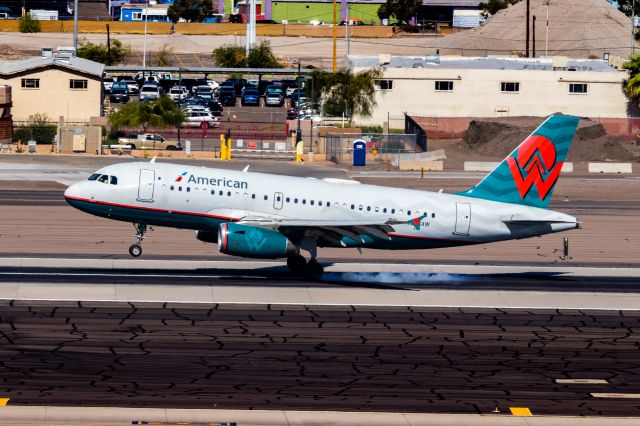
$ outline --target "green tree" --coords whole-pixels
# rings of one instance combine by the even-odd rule
[[[19,20],[19,31],[22,33],[36,33],[41,32],[41,28],[39,20],[35,20],[27,13],[22,16]]]
[[[168,9],[167,14],[172,23],[177,23],[181,18],[189,22],[201,22],[204,18],[213,14],[214,12],[213,6],[211,0],[175,0],[173,4]]]
[[[225,45],[213,50],[212,56],[215,62],[219,67],[230,68],[244,68],[247,64],[245,48],[240,46],[232,45]]]
[[[374,80],[380,77],[383,72],[379,69],[371,69],[366,71],[362,71],[355,74],[348,70],[340,70],[335,73],[328,73],[318,70],[313,72],[311,76],[313,82],[307,90],[308,94],[313,98],[321,97],[324,101],[323,112],[328,115],[338,116],[343,114],[348,117],[350,125],[354,115],[365,117],[370,117],[376,104],[375,95]]]
[[[248,58],[244,47],[233,45],[225,45],[215,49],[212,54],[214,60],[218,66],[228,68],[279,68],[281,67],[272,51],[269,41],[263,40],[251,49]]]
[[[110,56],[106,45],[96,44],[90,42],[86,40],[81,40],[77,52],[77,56],[79,57],[108,65],[113,65],[121,63],[129,52],[130,50],[128,46],[124,46],[121,41],[114,39],[111,42]]]
[[[493,15],[499,11],[506,8],[511,5],[518,3],[521,0],[488,0],[487,4],[486,2],[479,3],[479,7],[483,10],[485,15]]]
[[[161,128],[180,125],[185,119],[184,113],[176,103],[166,95],[162,95],[159,99],[151,101],[135,103],[128,103],[117,111],[109,116],[109,122],[115,128],[131,128],[142,127],[145,133],[148,127]]]
[[[624,13],[628,16],[632,15],[633,4],[633,0],[618,0],[618,9]],[[640,16],[640,2],[636,0],[635,5],[635,16]]]
[[[422,0],[387,0],[386,4],[381,5],[378,11],[378,16],[382,19],[386,19],[393,17],[401,22],[408,23],[411,18],[417,15],[419,9],[422,4]]]
[[[631,54],[628,61],[623,64],[623,68],[629,70],[630,78],[626,80],[624,88],[628,98],[637,104],[640,103],[640,54]]]

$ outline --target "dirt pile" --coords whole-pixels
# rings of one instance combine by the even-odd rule
[[[605,0],[563,0],[559,1],[531,0],[531,16],[537,16],[537,25],[535,33],[536,56],[545,56],[545,50],[549,56],[560,55],[578,58],[586,58],[590,56],[601,58],[604,52],[624,57],[630,53],[630,37],[631,19],[612,6]],[[495,14],[486,23],[479,27],[447,36],[433,43],[434,49],[439,48],[441,54],[460,54],[470,56],[483,56],[489,54],[509,55],[513,52],[524,53],[526,36],[526,2],[522,1]],[[548,15],[548,37],[545,29]],[[531,31],[531,40],[535,36]]]
[[[471,122],[468,129],[465,133],[460,147],[463,151],[493,158],[504,158],[542,123],[540,117],[514,117],[512,118],[500,118],[489,120],[475,120]],[[634,161],[634,155],[624,147],[629,143],[620,137],[607,135],[603,126],[599,123],[583,119],[581,120],[568,156],[567,161],[577,162],[582,161]]]

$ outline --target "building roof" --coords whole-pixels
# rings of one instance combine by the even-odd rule
[[[523,58],[501,57],[474,57],[442,56],[435,55],[431,56],[391,56],[387,64],[383,64],[383,68],[422,68],[445,69],[482,69],[505,70],[554,70],[554,63],[552,58]],[[613,72],[619,71],[609,65],[607,61],[592,59],[567,59],[565,69],[572,71]],[[371,68],[380,66],[380,58],[376,56],[349,56],[346,61],[350,68]]]
[[[49,66],[55,66],[101,77],[104,70],[104,65],[96,62],[77,57],[67,57],[56,55],[49,57],[35,57],[24,60],[12,61],[0,60],[0,75],[10,75],[36,69],[43,68]]]

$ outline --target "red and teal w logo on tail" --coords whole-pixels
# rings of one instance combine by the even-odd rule
[[[184,176],[185,176],[189,173],[188,172],[184,172],[180,175],[179,175],[175,181],[176,182],[181,182]]]
[[[501,202],[526,205],[536,207],[547,208],[578,125],[579,117],[559,115],[553,115],[546,120],[502,162],[476,186],[459,194],[465,196]]]

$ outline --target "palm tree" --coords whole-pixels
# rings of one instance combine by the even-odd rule
[[[628,61],[623,64],[623,68],[629,70],[630,77],[625,83],[625,91],[629,99],[637,103],[640,99],[640,54],[631,54]]]
[[[114,128],[131,128],[142,127],[144,133],[148,127],[163,128],[171,126],[179,126],[185,119],[184,113],[174,101],[165,95],[161,95],[157,100],[137,103],[129,103],[114,113],[109,116],[109,121]]]

